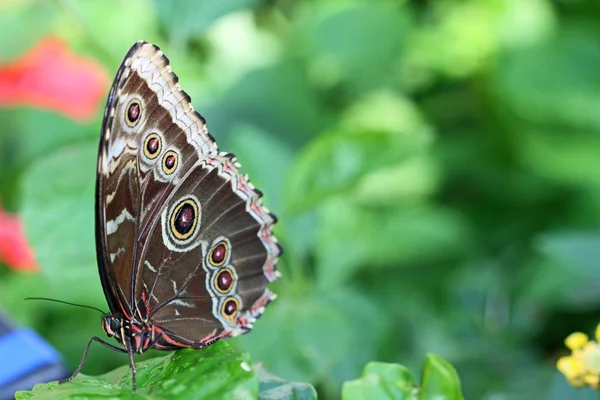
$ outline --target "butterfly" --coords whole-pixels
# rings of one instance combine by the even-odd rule
[[[141,41],[132,46],[118,70],[107,100],[100,136],[95,199],[96,247],[100,279],[110,310],[102,319],[102,328],[108,336],[116,339],[121,346],[113,345],[97,337],[90,338],[80,364],[73,375],[60,382],[71,381],[81,370],[91,343],[97,341],[114,350],[128,353],[132,376],[132,389],[136,391],[136,373],[133,355],[152,349],[173,350],[184,348],[202,349],[218,340],[248,332],[275,295],[266,286],[280,276],[275,265],[283,250],[271,232],[277,218],[261,204],[262,194],[238,170],[240,166],[234,155],[219,151],[215,140],[208,132],[205,119],[192,107],[190,98],[180,87],[167,58],[157,46]]]

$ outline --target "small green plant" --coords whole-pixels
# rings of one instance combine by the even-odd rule
[[[463,400],[460,383],[456,370],[446,361],[437,355],[428,354],[422,371],[421,384],[417,383],[409,370],[402,365],[377,362],[371,362],[365,367],[362,375],[359,379],[347,382],[343,385],[342,394],[342,400],[360,400],[364,399],[385,400]]]

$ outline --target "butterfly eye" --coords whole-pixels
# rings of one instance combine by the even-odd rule
[[[163,171],[168,175],[172,174],[175,170],[177,168],[178,162],[178,158],[177,153],[171,150],[166,152],[164,157],[163,158]]]
[[[239,307],[239,301],[234,297],[229,297],[223,304],[222,309],[221,307],[221,312],[229,321],[233,323],[235,315],[236,315]]]
[[[229,248],[226,241],[220,241],[213,247],[209,255],[209,260],[212,265],[218,267],[224,264],[226,259]]]
[[[173,211],[170,221],[171,231],[175,237],[180,240],[186,240],[192,236],[196,228],[198,220],[198,206],[191,197],[180,202]]]
[[[144,153],[148,159],[155,159],[160,153],[162,146],[161,139],[159,135],[155,133],[151,133],[151,134],[147,136],[144,142]]]
[[[116,336],[119,331],[121,327],[121,325],[120,321],[110,316],[106,316],[103,320],[102,325],[104,330],[109,337],[114,336]]]
[[[121,324],[119,320],[115,319],[111,319],[110,322],[110,327],[111,331],[116,332],[120,330],[121,326]]]
[[[126,113],[125,117],[127,125],[131,127],[135,126],[139,121],[142,109],[140,102],[135,99],[129,102],[126,108]]]
[[[227,293],[232,289],[234,281],[234,277],[231,270],[228,268],[224,268],[215,276],[215,286],[217,290],[221,293]]]

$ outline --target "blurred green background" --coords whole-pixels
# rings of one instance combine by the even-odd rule
[[[466,399],[544,399],[565,380],[555,372],[555,361],[563,350],[563,339],[574,330],[590,331],[600,319],[600,64],[600,4],[597,0],[295,1],[288,0],[152,1],[8,1],[0,6],[0,61],[8,64],[46,36],[60,37],[80,56],[97,59],[112,78],[124,54],[140,38],[161,46],[222,150],[234,152],[255,185],[265,193],[264,202],[280,218],[275,232],[286,250],[279,267],[284,277],[271,286],[279,295],[250,334],[230,341],[276,374],[292,380],[313,382],[323,399],[337,399],[342,381],[356,378],[368,360],[399,362],[417,371],[426,352],[441,354],[458,369]],[[37,274],[22,274],[0,265],[0,307],[22,324],[33,327],[62,352],[71,367],[77,365],[88,337],[101,334],[99,314],[53,303],[23,302],[25,296],[46,296],[107,308],[97,273],[94,242],[93,194],[102,102],[93,121],[80,123],[52,112],[26,107],[0,109],[0,196],[4,208],[20,214],[42,270]],[[91,350],[84,373],[97,374],[126,363],[126,357],[98,347]]]

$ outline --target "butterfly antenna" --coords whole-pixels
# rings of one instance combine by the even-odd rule
[[[55,302],[74,306],[79,307],[91,309],[98,311],[104,315],[108,314],[107,313],[98,308],[91,306],[83,305],[69,302],[55,299],[40,297],[26,297],[28,298],[24,298],[24,300],[43,300]]]

